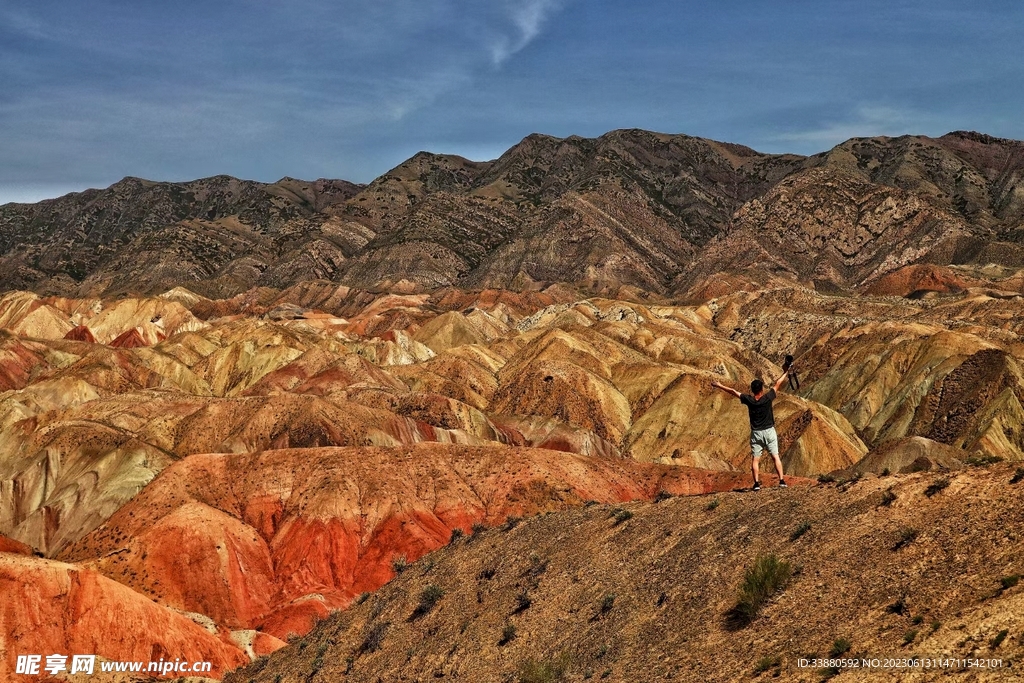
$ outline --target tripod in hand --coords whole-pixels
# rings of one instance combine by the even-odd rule
[[[798,391],[800,387],[799,377],[796,371],[793,367],[794,361],[794,357],[790,354],[786,354],[782,369],[788,373],[788,378],[790,389],[794,391]]]

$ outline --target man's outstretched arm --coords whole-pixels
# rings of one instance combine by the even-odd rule
[[[741,392],[729,387],[723,385],[716,381],[715,381],[710,385],[713,387],[721,390],[732,395],[737,398],[741,398]]]
[[[774,389],[777,394],[785,382],[790,372],[787,370],[777,379],[774,385]]]

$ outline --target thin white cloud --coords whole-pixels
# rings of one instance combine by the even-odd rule
[[[499,66],[528,45],[540,34],[544,24],[550,16],[560,9],[562,5],[561,0],[516,0],[508,4],[508,15],[512,23],[513,35],[498,35],[491,44],[491,52],[493,64]]]

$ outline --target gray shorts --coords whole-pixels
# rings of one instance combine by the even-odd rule
[[[761,456],[763,450],[767,449],[770,454],[774,455],[778,455],[778,440],[777,433],[774,427],[762,430],[752,430],[750,437],[750,444],[752,452],[752,457],[757,458]]]

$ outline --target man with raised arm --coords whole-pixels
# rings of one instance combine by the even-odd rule
[[[783,469],[778,450],[778,439],[774,419],[772,404],[789,373],[788,368],[767,392],[762,379],[755,379],[750,383],[751,394],[745,394],[717,382],[712,382],[712,386],[738,398],[748,409],[751,432],[750,443],[752,456],[753,490],[760,490],[759,471],[759,462],[762,451],[766,448],[772,456],[779,476],[779,487],[787,487],[783,474]]]

